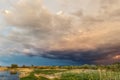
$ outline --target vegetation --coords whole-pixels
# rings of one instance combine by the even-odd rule
[[[35,69],[34,72],[36,74],[52,74],[60,72],[64,72],[66,70],[61,70],[49,69],[45,70],[47,69]]]
[[[18,68],[18,65],[16,64],[11,64],[11,68]]]
[[[29,76],[19,79],[22,80],[38,80],[37,77],[33,76],[35,75],[31,73]]]
[[[120,72],[108,71],[106,71],[102,70],[104,71],[100,70],[86,70],[83,72],[78,72],[80,73],[66,71],[66,72],[61,73],[63,74],[59,74],[61,75],[60,78],[57,78],[51,79],[41,76],[38,77],[38,78],[33,75],[28,75],[30,76],[20,79],[23,80],[120,80]]]
[[[40,80],[51,80],[49,79],[41,76],[37,79]]]
[[[120,73],[119,71],[119,73],[115,72],[107,71],[109,72],[103,71],[104,72],[100,71],[95,71],[97,70],[93,71],[89,70],[89,72],[75,73],[63,73],[60,80],[120,80],[120,75],[119,77]]]
[[[18,67],[20,69],[24,69],[26,68],[27,70],[30,69],[33,71],[28,73],[30,73],[30,74],[21,78],[20,80],[120,80],[120,63],[113,63],[115,64],[105,65],[87,65],[87,64],[79,66],[33,66],[35,65],[28,66],[24,65],[20,67],[17,66],[19,65],[13,64],[11,65],[10,69],[14,69],[15,67],[16,71]]]

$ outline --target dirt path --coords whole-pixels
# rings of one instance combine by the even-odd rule
[[[55,75],[51,75],[41,74],[33,74],[37,77],[41,77],[40,76],[50,79],[59,78],[59,77]]]

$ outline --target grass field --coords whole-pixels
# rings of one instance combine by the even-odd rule
[[[97,69],[99,70],[85,69],[79,69],[65,70],[55,70],[49,69],[51,70],[45,70],[43,69],[41,70],[38,69],[34,71],[28,76],[20,79],[23,80],[120,80],[120,72],[109,71],[103,70],[101,70]],[[38,74],[38,76],[34,75],[37,74]]]
[[[115,64],[105,65],[89,65],[85,64],[87,65],[75,66],[32,66],[34,65],[30,66],[24,66],[18,67],[20,66],[13,65],[7,69],[5,70],[14,70],[20,73],[19,78],[20,76],[20,80],[120,80],[120,63],[113,63]]]
[[[36,74],[48,74],[48,75],[56,73],[63,72],[67,70],[62,70],[58,69],[60,70],[48,69],[35,69],[34,72]]]
[[[120,72],[116,72],[108,71],[109,72],[105,71],[101,71],[97,70],[99,71],[96,70],[92,71],[94,70],[89,70],[89,73],[88,71],[79,73],[63,73],[60,80],[120,80]]]

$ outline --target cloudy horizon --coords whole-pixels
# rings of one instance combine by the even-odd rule
[[[119,38],[120,30],[120,1],[118,0],[34,0],[36,1],[30,0],[1,0],[0,3],[0,57],[10,56],[13,58],[8,58],[6,62],[4,59],[0,59],[0,65],[6,65],[11,63],[26,64],[31,65],[29,64],[42,65],[46,65],[48,64],[43,64],[44,62],[51,63],[51,65],[67,65],[94,64],[110,64],[114,62],[119,62],[120,60],[120,36]],[[22,60],[23,54],[24,56],[24,60]],[[27,60],[32,62],[27,63]],[[43,58],[45,59],[40,59]]]

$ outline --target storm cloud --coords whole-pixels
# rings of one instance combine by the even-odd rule
[[[36,1],[28,0],[19,0],[11,4],[8,9],[5,9],[1,10],[1,14],[3,18],[4,22],[1,26],[0,30],[4,30],[5,33],[1,35],[0,36],[1,41],[0,42],[1,46],[0,50],[2,50],[3,46],[6,50],[7,47],[9,49],[0,53],[2,54],[6,54],[4,53],[11,51],[12,54],[16,53],[16,52],[30,56],[32,55],[35,56],[40,56],[53,59],[64,59],[71,60],[82,63],[97,64],[108,64],[115,61],[119,61],[120,59],[120,36],[119,38],[120,30],[120,5],[120,1],[118,0],[95,0],[97,1],[89,0],[75,0],[77,1],[71,0],[57,0],[55,4],[59,4],[59,8],[62,9],[57,12],[50,11],[52,10],[44,4],[44,0],[34,0]],[[81,5],[84,4],[86,5]],[[2,28],[4,27],[5,29]],[[1,40],[4,39],[3,41]],[[4,41],[5,43],[2,42]],[[10,45],[12,46],[7,46]]]

